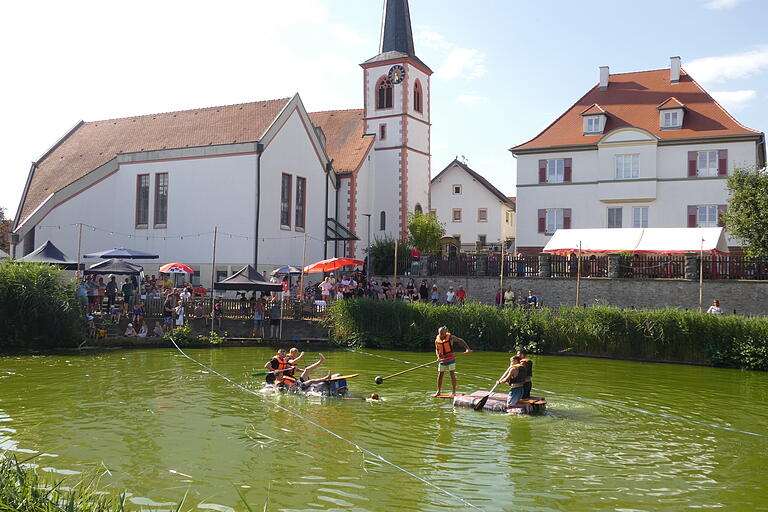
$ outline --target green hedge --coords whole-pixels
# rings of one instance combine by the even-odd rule
[[[75,296],[74,285],[67,280],[63,272],[57,268],[48,264],[5,261],[0,264],[0,349],[37,348],[52,348],[72,345],[83,339],[85,321],[81,317],[80,307]]]
[[[686,362],[751,369],[768,370],[768,318],[748,318],[737,316],[718,316],[674,309],[642,310],[625,310],[605,306],[560,308],[557,312],[547,309],[532,311],[517,309],[504,309],[473,303],[462,306],[435,306],[430,304],[360,299],[336,301],[329,306],[328,324],[334,339],[346,345],[394,349],[431,350],[435,334],[439,326],[446,325],[450,331],[465,339],[474,350],[512,351],[519,346],[536,353],[568,353],[628,359]]]

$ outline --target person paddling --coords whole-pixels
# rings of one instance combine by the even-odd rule
[[[524,392],[522,398],[530,398],[530,394],[532,386],[532,372],[533,362],[528,358],[525,350],[519,349],[516,354],[520,358],[520,362],[525,368],[527,373],[526,378],[524,385]]]
[[[510,366],[504,374],[498,381],[499,384],[506,383],[511,387],[508,395],[507,406],[512,407],[521,399],[523,398],[525,381],[527,376],[527,369],[521,364],[520,357],[516,355],[510,358]]]
[[[465,348],[465,353],[471,353],[472,351],[466,342],[462,339],[453,335],[447,331],[446,325],[439,328],[435,341],[435,352],[439,362],[438,367],[437,390],[434,396],[440,396],[442,387],[443,376],[446,371],[450,372],[452,387],[452,394],[456,395],[456,379],[455,372],[456,368],[455,355],[453,348],[453,343],[457,342]]]

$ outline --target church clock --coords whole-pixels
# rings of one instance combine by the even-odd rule
[[[391,83],[396,85],[401,83],[405,78],[405,70],[403,66],[398,64],[393,66],[389,71],[388,78]]]

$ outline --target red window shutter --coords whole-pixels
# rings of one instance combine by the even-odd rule
[[[698,151],[688,151],[688,177],[696,177],[697,173],[697,165]]]
[[[718,175],[727,175],[728,171],[728,149],[718,150]]]
[[[539,183],[545,183],[547,180],[547,160],[539,160]]]
[[[725,227],[725,225],[724,221],[722,217],[727,211],[727,205],[719,205],[717,206],[718,214],[718,226],[721,227]]]
[[[698,210],[697,206],[693,205],[689,205],[687,208],[688,226],[690,228],[697,227],[697,216]]]
[[[545,233],[546,231],[546,209],[538,209],[538,232],[541,233]]]
[[[571,182],[572,180],[572,158],[565,158],[564,161],[564,182]]]
[[[570,208],[566,208],[564,209],[563,210],[563,228],[566,229],[570,229],[571,227],[571,214],[572,210]]]

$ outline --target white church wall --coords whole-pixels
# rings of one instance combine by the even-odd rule
[[[430,184],[429,167],[430,161],[428,156],[413,152],[408,152],[408,208],[409,212],[414,212],[417,204],[420,204],[423,212],[427,213],[429,210],[430,198],[429,200],[430,188]]]
[[[355,233],[360,240],[355,244],[356,250],[355,257],[362,260],[365,256],[365,250],[367,246],[369,231],[369,221],[365,214],[370,214],[370,239],[372,244],[374,239],[376,218],[372,209],[372,189],[374,181],[374,159],[371,151],[365,158],[361,166],[356,175],[357,204],[356,213],[356,228]]]
[[[420,152],[429,154],[430,150],[430,127],[424,123],[410,118],[406,118],[408,139],[408,146]]]
[[[400,150],[383,150],[375,152],[375,170],[373,174],[374,186],[373,204],[374,214],[372,220],[372,239],[388,237],[395,238],[399,236],[399,165]],[[385,212],[386,220],[384,231],[380,229],[380,220],[381,212]]]

